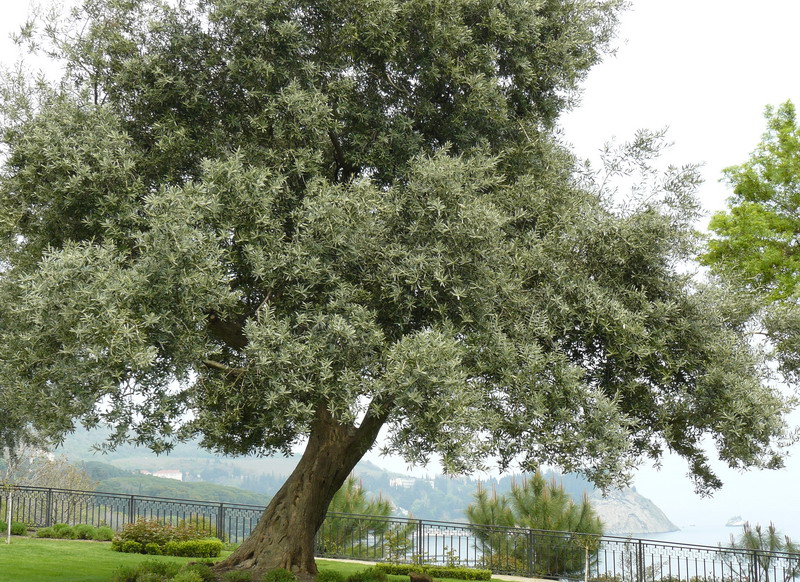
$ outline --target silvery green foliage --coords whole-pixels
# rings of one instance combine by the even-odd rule
[[[28,87],[12,77],[6,85],[3,141],[8,152],[0,179],[4,315],[0,386],[42,431],[57,436],[81,424],[110,423],[118,441],[129,437],[160,452],[178,438],[199,436],[207,448],[229,454],[287,452],[310,431],[316,411],[325,409],[343,426],[356,426],[364,415],[385,420],[388,450],[420,464],[438,452],[448,471],[471,471],[493,455],[504,468],[516,459],[528,470],[544,463],[584,472],[601,485],[622,480],[641,458],[673,449],[687,458],[700,488],[718,487],[701,444],[710,435],[725,462],[741,467],[777,465],[787,403],[763,382],[759,360],[713,290],[700,289],[676,268],[696,242],[691,222],[694,173],[673,171],[662,184],[657,203],[618,208],[602,188],[580,182],[573,158],[553,137],[551,128],[579,82],[609,42],[618,3],[473,0],[387,0],[351,3],[229,0],[161,4],[155,0],[88,1],[66,37],[53,28],[49,46],[67,62],[68,77],[59,88]],[[646,147],[625,153],[633,161]]]

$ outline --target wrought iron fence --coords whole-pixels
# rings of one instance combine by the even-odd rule
[[[487,568],[495,573],[565,580],[590,580],[594,582],[789,582],[800,576],[800,554],[795,554],[671,543],[635,538],[583,535],[558,532],[412,519],[329,513],[316,537],[317,555],[324,557],[358,559],[378,562],[411,563]],[[234,543],[241,542],[255,527],[264,509],[260,506],[152,497],[147,496],[28,487],[5,488],[0,495],[3,516],[10,498],[14,519],[37,528],[58,523],[104,525],[117,529],[140,518],[156,519],[174,523],[187,521],[215,536]]]

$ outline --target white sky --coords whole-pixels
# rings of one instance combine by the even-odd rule
[[[669,139],[675,143],[667,158],[674,163],[702,162],[705,181],[700,193],[706,211],[722,210],[728,193],[719,181],[722,168],[745,161],[764,130],[763,109],[768,104],[776,105],[788,99],[800,102],[800,42],[800,0],[633,0],[631,10],[624,15],[617,42],[618,53],[594,69],[587,79],[582,105],[563,119],[564,133],[579,155],[591,158],[609,138],[629,139],[640,128],[658,129],[669,126]],[[790,468],[779,472],[739,474],[724,472],[726,487],[712,499],[699,499],[694,495],[682,462],[668,458],[661,472],[642,470],[635,480],[640,492],[652,498],[677,524],[720,525],[734,514],[763,522],[773,520],[788,533],[800,534],[800,512],[793,483],[800,478],[800,460],[790,459]],[[26,19],[29,3],[25,0],[0,0],[0,61],[12,63],[17,53],[5,37]],[[370,459],[393,470],[405,470],[403,462],[370,455]]]

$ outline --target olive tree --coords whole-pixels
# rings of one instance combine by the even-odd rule
[[[556,135],[558,115],[573,102],[579,83],[609,47],[620,3],[615,0],[87,0],[69,19],[23,35],[64,64],[64,81],[49,85],[10,75],[2,88],[2,141],[5,154],[0,181],[1,320],[0,386],[41,432],[56,438],[79,427],[112,426],[109,446],[128,440],[164,453],[176,440],[197,438],[204,447],[225,455],[286,453],[305,442],[302,458],[248,539],[217,568],[262,571],[279,566],[314,575],[314,539],[331,498],[381,433],[385,450],[420,464],[437,454],[447,472],[469,472],[491,459],[529,471],[544,463],[584,473],[601,486],[622,481],[643,456],[657,458],[668,448],[685,457],[700,489],[719,487],[703,445],[710,436],[721,459],[735,467],[778,466],[787,402],[763,381],[760,361],[742,335],[740,322],[713,288],[699,288],[681,266],[696,253],[692,170],[669,169],[636,204],[618,206],[600,180],[587,179]],[[653,151],[646,134],[625,154],[638,163]]]

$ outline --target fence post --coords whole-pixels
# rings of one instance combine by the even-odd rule
[[[421,565],[424,561],[423,556],[424,547],[423,538],[424,525],[422,520],[418,520],[417,525],[417,563]]]
[[[217,519],[217,536],[220,540],[224,540],[224,514],[225,512],[224,507],[224,503],[220,503],[219,505]]]
[[[637,580],[640,582],[645,582],[644,553],[643,543],[640,538],[637,545]]]
[[[134,515],[135,509],[135,495],[130,495],[128,511],[128,523],[134,523],[135,521]]]
[[[53,496],[53,492],[52,488],[48,488],[47,491],[46,502],[46,506],[45,527],[50,527],[52,524],[52,514]]]
[[[529,577],[533,577],[534,567],[534,534],[532,529],[528,529],[528,549],[527,553],[528,569],[528,573]]]
[[[753,582],[759,582],[760,574],[759,562],[758,557],[758,551],[753,549],[752,556],[752,570]]]

